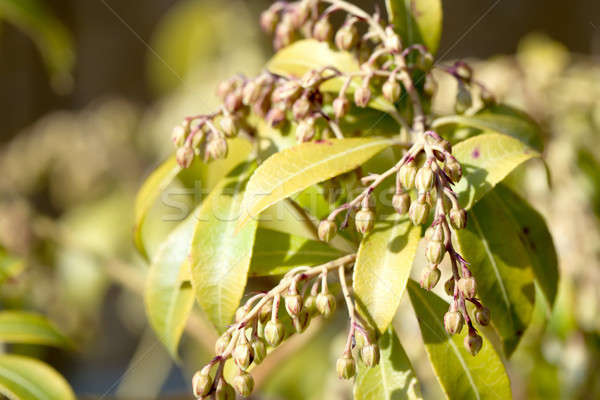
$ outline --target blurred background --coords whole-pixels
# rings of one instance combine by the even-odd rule
[[[170,131],[184,116],[210,110],[217,104],[213,91],[219,81],[235,73],[256,74],[271,53],[269,39],[258,30],[257,19],[269,1],[181,0],[0,0],[0,256],[7,254],[23,263],[25,271],[0,287],[0,308],[37,310],[49,316],[78,346],[74,352],[26,346],[13,346],[10,351],[41,357],[63,374],[81,398],[189,398],[189,377],[207,355],[202,345],[214,337],[199,324],[181,346],[182,363],[174,364],[147,325],[142,298],[145,266],[133,249],[131,235],[135,192],[146,175],[171,152]],[[547,217],[559,254],[562,277],[559,302],[547,326],[541,312],[509,365],[516,399],[600,399],[600,318],[600,155],[600,2],[592,0],[565,1],[553,0],[444,0],[444,33],[438,56],[442,61],[465,57],[474,64],[477,75],[502,101],[524,108],[545,128],[547,140],[545,154],[551,169],[553,189],[549,190],[538,167],[526,165],[510,178],[520,181],[529,199]],[[316,368],[298,384],[295,371],[328,353],[328,339],[337,334],[326,329],[312,342],[311,349],[265,379],[264,393],[270,399],[343,399],[346,392],[326,372]],[[418,364],[427,399],[441,396],[426,363]],[[415,336],[402,339],[413,360],[422,358]],[[436,100],[437,112],[447,111],[443,96]],[[368,9],[381,2],[354,1]],[[407,323],[399,312],[398,323]]]

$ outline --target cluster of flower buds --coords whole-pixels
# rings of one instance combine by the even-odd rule
[[[480,82],[474,79],[472,68],[466,63],[462,61],[457,61],[452,66],[444,68],[443,70],[453,76],[457,82],[457,92],[455,102],[455,112],[458,114],[463,114],[473,107],[473,95],[472,90],[475,85],[479,90],[479,97],[483,106],[489,106],[495,104],[495,98],[491,92]]]

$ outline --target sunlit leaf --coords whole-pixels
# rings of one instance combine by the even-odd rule
[[[0,245],[0,284],[7,280],[16,276],[24,269],[25,265],[23,260],[10,254]]]
[[[442,21],[443,17],[441,0],[386,0],[386,6],[390,22],[393,24],[395,30],[400,36],[404,46],[415,44],[424,44],[431,53],[435,54],[439,44],[442,30]]]
[[[201,307],[215,327],[222,331],[230,324],[244,292],[258,223],[253,218],[237,232],[236,226],[240,217],[241,205],[248,178],[254,169],[254,163],[243,163],[237,167],[215,187],[196,214],[197,222],[192,242],[191,259],[192,282],[197,299]]]
[[[59,373],[49,366],[37,360],[30,358],[21,356],[5,354],[0,354],[0,392],[12,400],[75,400],[75,395],[67,382]]]
[[[455,124],[458,128],[469,127],[488,132],[493,132],[508,135],[520,140],[535,150],[541,152],[543,148],[542,132],[540,126],[529,116],[523,112],[507,105],[500,104],[485,108],[473,115],[455,115],[440,117],[433,122],[433,128],[444,127]]]
[[[464,347],[463,342],[468,330],[463,328],[462,333],[450,337],[443,326],[443,316],[450,306],[434,293],[421,289],[417,283],[411,280],[408,284],[408,293],[418,320],[427,353],[439,382],[448,399],[512,399],[510,383],[502,362],[488,340],[484,338],[482,348],[476,356],[472,356]]]
[[[352,139],[335,139],[317,142],[311,142],[303,143],[275,154],[262,163],[252,176],[248,184],[242,207],[244,215],[239,224],[240,227],[250,219],[255,219],[261,212],[271,205],[312,185],[349,171],[357,167],[380,151],[394,143],[390,139],[372,138],[354,138]]]
[[[2,311],[0,314],[0,342],[9,343],[19,343],[43,345],[68,348],[72,346],[71,342],[62,334],[58,330],[48,319],[41,315],[33,313],[21,311]]]
[[[395,215],[387,220],[377,224],[374,230],[361,243],[358,253],[353,275],[353,288],[359,308],[380,332],[384,332],[394,317],[408,280],[420,237],[420,229],[415,228],[409,219]]]
[[[519,236],[520,227],[498,197],[492,194],[480,200],[470,212],[466,229],[457,232],[457,243],[462,255],[470,263],[469,267],[477,282],[477,295],[491,311],[492,323],[502,338],[505,355],[509,356],[515,349],[531,318],[535,294],[532,268],[528,252]]]
[[[539,153],[533,150],[522,142],[509,136],[501,134],[490,133],[473,137],[459,143],[453,147],[453,154],[461,164],[463,169],[463,177],[455,187],[461,206],[467,209],[471,207],[497,184],[505,178],[511,171],[524,162],[530,159],[540,157]]]
[[[390,400],[401,400],[405,399],[410,400],[422,399],[418,382],[409,360],[397,337],[393,328],[389,327],[379,339],[378,344],[380,348],[380,361],[378,365],[372,368],[368,368],[359,362],[358,374],[354,385],[354,400],[369,400],[373,399]]]

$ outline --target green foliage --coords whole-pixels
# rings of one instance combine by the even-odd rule
[[[16,276],[24,270],[25,264],[21,259],[10,254],[0,245],[0,284],[7,280]]]
[[[386,0],[386,5],[389,17],[397,33],[403,38],[405,46],[416,44],[424,44],[431,53],[435,54],[438,48],[442,30],[442,0]]]
[[[32,313],[17,311],[2,311],[0,314],[0,342],[9,343],[20,343],[42,345],[69,348],[73,346],[68,339],[60,333],[54,325],[44,317],[40,315]]]

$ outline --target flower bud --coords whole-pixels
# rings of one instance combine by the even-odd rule
[[[242,101],[244,105],[249,106],[258,101],[261,91],[261,86],[254,80],[250,80],[245,83],[242,92]]]
[[[230,137],[235,137],[237,134],[237,128],[235,119],[230,115],[225,115],[221,118],[220,122],[220,126],[225,136]]]
[[[188,146],[182,146],[184,147],[179,147],[176,151],[176,160],[179,165],[183,168],[188,168],[191,164],[194,158],[194,152],[192,148]]]
[[[224,102],[224,107],[229,113],[233,113],[240,109],[243,105],[243,101],[242,94],[241,90],[235,90],[227,95]]]
[[[234,77],[221,82],[219,84],[217,88],[217,94],[219,98],[223,100],[231,93],[235,90],[238,84],[238,78]]]
[[[254,358],[253,359],[254,363],[258,365],[259,364],[263,361],[267,354],[266,344],[263,338],[255,338],[257,339],[253,340],[251,344]]]
[[[489,325],[490,321],[490,310],[486,307],[482,307],[477,309],[475,313],[475,317],[479,324],[483,326],[485,326]]]
[[[302,309],[298,315],[292,318],[292,321],[295,329],[297,333],[302,333],[306,329],[309,324],[310,320],[310,316],[307,310],[303,309]]]
[[[420,225],[426,222],[429,216],[430,206],[425,202],[415,201],[411,203],[409,210],[409,216],[414,225]]]
[[[401,87],[393,75],[388,79],[387,79],[382,88],[382,92],[384,97],[389,101],[393,103],[397,101],[400,96],[401,92]]]
[[[234,349],[232,356],[237,366],[241,369],[247,369],[253,360],[253,353],[252,348],[245,336],[246,335],[242,332],[235,348]]]
[[[395,210],[401,215],[403,215],[407,213],[409,209],[411,203],[411,199],[408,193],[403,192],[401,193],[397,193],[393,196],[392,200],[392,204]]]
[[[219,337],[215,343],[215,354],[217,355],[221,355],[226,349],[230,343],[231,339],[231,335],[227,332],[224,333]]]
[[[432,269],[428,269],[424,272],[423,277],[421,281],[421,285],[424,289],[428,290],[432,290],[436,286],[439,281],[441,274],[441,272],[436,264]]]
[[[221,377],[218,382],[216,387],[215,396],[215,400],[235,400],[236,396],[234,388],[229,384],[225,380],[225,379]]]
[[[415,179],[417,172],[417,168],[415,162],[412,160],[406,163],[401,167],[399,171],[400,177],[400,182],[404,189],[409,190],[414,186]]]
[[[439,264],[442,260],[445,253],[445,246],[441,241],[433,240],[428,242],[426,252],[426,256],[428,260],[431,264]],[[437,285],[437,280],[436,283]]]
[[[388,26],[385,30],[384,46],[393,52],[398,52],[400,51],[402,46],[401,43],[399,36],[396,34],[391,26]]]
[[[186,129],[186,127],[182,125],[178,125],[173,128],[173,129],[171,138],[175,146],[178,147],[182,146],[186,138],[189,133],[189,129]]]
[[[291,317],[298,315],[302,309],[303,301],[301,295],[292,293],[285,296],[285,306],[286,310]]]
[[[228,152],[228,147],[227,142],[224,138],[219,136],[212,139],[208,141],[206,149],[206,153],[208,158],[217,160],[218,159],[222,159],[226,157]]]
[[[474,298],[476,294],[477,289],[476,280],[472,277],[464,277],[458,280],[458,287],[461,292],[465,298]]]
[[[434,179],[434,173],[429,165],[425,165],[419,169],[416,175],[415,180],[415,185],[416,189],[420,192],[428,192],[433,187]]]
[[[450,278],[445,282],[444,287],[445,291],[448,296],[453,296],[454,294],[455,282],[454,278]]]
[[[332,29],[331,25],[327,17],[321,17],[315,24],[313,30],[313,36],[316,40],[323,41],[328,41],[331,39]]]
[[[302,120],[298,124],[296,130],[296,137],[299,142],[305,142],[309,141],[313,139],[316,133],[315,124],[315,120],[312,116]]]
[[[448,311],[444,316],[444,326],[447,332],[451,335],[457,334],[461,332],[464,322],[463,316],[460,312],[456,311]]]
[[[199,398],[208,395],[212,387],[212,379],[209,373],[211,368],[206,368],[210,366],[205,366],[201,371],[197,371],[194,375],[192,379],[192,385],[194,397],[195,396]]]
[[[232,384],[235,389],[241,396],[246,397],[250,396],[254,388],[254,381],[251,375],[244,371],[239,371],[239,374],[233,378]]]
[[[310,112],[311,104],[307,97],[308,96],[302,96],[294,102],[292,110],[295,120],[301,120],[308,116],[309,112]]]
[[[311,294],[306,297],[304,301],[303,309],[305,309],[311,317],[317,314],[318,312],[316,305],[316,296],[315,296]]]
[[[268,112],[266,116],[266,119],[269,124],[273,127],[275,127],[284,121],[286,117],[285,112],[284,110],[278,107],[272,107]]]
[[[459,162],[452,156],[446,158],[446,163],[445,161],[444,169],[445,173],[449,176],[452,181],[456,183],[461,179],[462,175],[462,168]]]
[[[357,231],[364,235],[368,233],[373,229],[375,221],[375,213],[367,208],[363,208],[358,211],[355,217],[355,223]]]
[[[472,105],[472,97],[470,91],[463,85],[459,85],[459,89],[456,97],[455,110],[456,114],[462,114],[468,110]]]
[[[327,219],[320,222],[318,228],[318,236],[321,241],[328,242],[336,235],[337,231],[337,226],[335,222]]]
[[[465,337],[464,342],[465,348],[474,356],[481,350],[482,344],[482,337],[475,333],[474,332],[472,336],[470,332],[469,335]]]
[[[261,323],[266,324],[267,321],[271,318],[272,314],[272,306],[273,308],[272,302],[268,302],[264,305],[263,305],[259,311],[259,319]]]
[[[261,13],[260,18],[260,25],[264,32],[271,34],[273,33],[278,22],[279,18],[277,12],[269,8]]]
[[[353,22],[349,24],[344,24],[338,31],[335,36],[335,43],[338,48],[342,50],[348,50],[352,49],[355,45],[357,41],[357,29]]]
[[[432,54],[428,53],[422,54],[424,53],[420,53],[418,58],[417,61],[417,67],[422,70],[426,72],[430,70],[433,65],[434,60]]]
[[[316,300],[316,305],[317,309],[323,316],[327,318],[332,315],[336,307],[336,302],[335,298],[332,294],[318,293]]]
[[[451,224],[453,228],[459,230],[465,228],[467,220],[467,214],[465,210],[461,208],[455,209],[457,208],[452,208],[454,209],[451,209],[448,216]]]
[[[423,90],[424,88],[425,95],[426,93],[430,97],[434,95],[437,90],[437,83],[431,74],[427,74],[425,80]]]
[[[273,102],[291,102],[295,100],[300,96],[302,89],[301,84],[296,80],[289,80],[276,87],[272,94],[272,98]]]
[[[355,90],[354,95],[354,101],[357,106],[363,108],[367,106],[370,100],[371,96],[371,91],[368,86],[367,84],[364,84]]]
[[[356,370],[355,362],[350,354],[345,354],[337,360],[336,365],[336,369],[339,379],[350,379],[355,376]]]
[[[341,118],[348,112],[350,105],[348,99],[344,96],[340,97],[337,97],[333,102],[333,107],[336,119],[340,119]]]
[[[278,50],[284,47],[289,45],[294,39],[294,29],[293,22],[290,16],[288,19],[288,14],[286,14],[280,24],[276,26],[275,33],[274,43],[274,47]]]
[[[269,320],[266,324],[264,328],[264,335],[265,339],[270,346],[275,347],[279,345],[283,339],[285,334],[285,329],[282,323],[278,321]]]
[[[361,357],[366,366],[371,367],[378,365],[380,358],[380,352],[378,344],[368,344],[363,346],[361,350]]]

